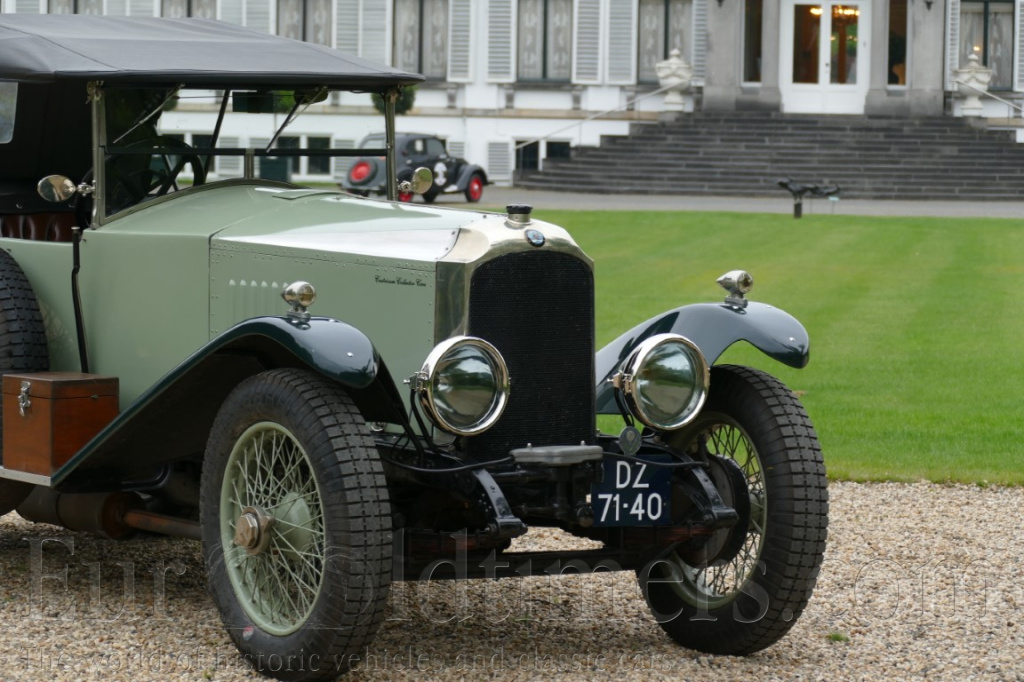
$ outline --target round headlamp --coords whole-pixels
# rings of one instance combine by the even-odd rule
[[[509,377],[506,363],[496,348],[482,339],[464,336],[449,339],[435,347],[429,355],[417,376],[416,387],[420,404],[437,426],[446,431],[459,435],[470,436],[486,431],[499,419],[507,403],[509,392]]]
[[[705,401],[709,385],[709,369],[701,352],[693,342],[679,334],[660,334],[645,340],[627,357],[613,381],[631,414],[644,424],[658,430],[672,430],[682,427],[695,417]]]

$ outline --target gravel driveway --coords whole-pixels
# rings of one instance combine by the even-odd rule
[[[345,679],[534,679],[562,672],[560,679],[592,679],[605,672],[645,679],[959,679],[1024,680],[1021,573],[1024,566],[1024,490],[970,486],[835,483],[831,486],[832,506],[829,549],[814,600],[789,635],[776,646],[747,659],[707,656],[672,645],[650,618],[630,573],[465,583],[399,584],[393,588],[391,616],[359,667]],[[226,635],[207,595],[198,544],[162,538],[116,544],[27,522],[12,514],[0,520],[0,608],[4,661],[0,680],[265,680],[246,669]],[[521,548],[550,549],[580,540],[543,530]]]

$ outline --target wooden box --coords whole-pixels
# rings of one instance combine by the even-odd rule
[[[118,414],[118,378],[90,374],[55,372],[4,375],[2,382],[3,404],[3,466],[8,469],[49,476],[64,464]]]

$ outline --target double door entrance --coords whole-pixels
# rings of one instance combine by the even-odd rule
[[[812,2],[808,0],[781,0],[780,81],[783,111],[789,113],[816,113],[863,114],[869,81],[870,2],[854,0],[850,2]]]

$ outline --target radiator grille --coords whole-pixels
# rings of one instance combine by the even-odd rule
[[[485,339],[496,346],[506,360],[512,381],[510,400],[502,419],[484,434],[468,439],[468,454],[481,459],[492,459],[505,456],[511,448],[538,445],[593,443],[595,430],[594,403],[594,312],[593,275],[587,264],[570,255],[548,252],[530,251],[499,257],[478,268],[472,277],[469,313],[469,334]]]

